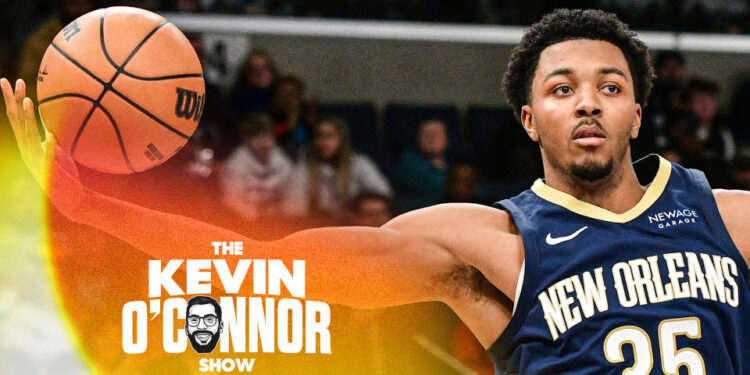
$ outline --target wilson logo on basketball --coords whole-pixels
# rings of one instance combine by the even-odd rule
[[[67,25],[63,30],[64,37],[66,42],[70,41],[70,39],[81,31],[78,24],[77,20],[74,20],[74,21]]]
[[[197,92],[177,87],[179,88],[176,88],[177,98],[175,109],[175,113],[177,117],[188,119],[192,118],[194,122],[198,121],[202,113],[205,95],[206,94],[200,95]]]

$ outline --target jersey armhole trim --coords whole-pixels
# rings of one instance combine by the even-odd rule
[[[524,282],[525,266],[525,258],[522,264],[521,269],[518,276],[517,281],[516,290],[514,296],[514,303],[513,307],[512,314],[511,316],[515,315],[516,310],[518,305],[518,301],[519,301],[522,288]]]
[[[514,301],[514,310],[507,326],[495,342],[486,351],[492,353],[498,357],[507,359],[514,344],[514,339],[527,317],[534,303],[534,295],[538,278],[539,263],[540,259],[536,236],[534,235],[535,229],[529,222],[526,216],[515,203],[507,199],[495,204],[496,208],[503,209],[509,212],[521,234],[524,247],[524,261],[521,275],[519,275],[519,280],[522,284],[520,291],[517,284],[516,297]]]
[[[692,169],[688,169],[690,177],[694,182],[698,190],[699,202],[699,204],[702,212],[706,218],[707,223],[712,233],[729,254],[735,261],[740,271],[748,270],[748,266],[739,250],[732,239],[721,217],[713,192],[708,183],[703,172]]]

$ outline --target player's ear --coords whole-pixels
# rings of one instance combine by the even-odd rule
[[[631,125],[630,134],[630,138],[633,139],[637,138],[641,124],[642,114],[642,108],[640,104],[636,103],[637,109],[636,107],[635,115],[633,121]]]
[[[536,127],[533,120],[532,110],[530,105],[524,105],[521,109],[521,121],[525,131],[526,131],[528,136],[535,142],[539,142],[539,135]]]
[[[220,322],[219,327],[219,333],[222,333],[223,331],[223,322]]]

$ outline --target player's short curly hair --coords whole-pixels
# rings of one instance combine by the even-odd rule
[[[531,100],[531,85],[541,52],[550,45],[569,40],[582,39],[601,40],[609,42],[620,48],[626,58],[634,83],[635,101],[645,108],[654,76],[646,45],[636,38],[635,34],[613,14],[597,10],[580,10],[558,9],[546,15],[538,22],[532,25],[524,35],[521,41],[513,50],[507,69],[503,78],[503,86],[516,118],[520,121],[521,107]]]

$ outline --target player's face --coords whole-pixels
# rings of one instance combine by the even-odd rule
[[[546,172],[548,166],[567,175],[572,175],[583,181],[594,182],[609,176],[616,164],[629,159],[629,140],[636,137],[640,126],[641,108],[635,101],[633,80],[626,60],[621,50],[609,42],[582,39],[566,41],[552,45],[542,51],[532,82],[530,103],[522,107],[522,122],[530,137],[540,143]]]
[[[219,334],[223,325],[219,320],[214,306],[210,304],[192,305],[187,313],[186,322],[186,332],[193,347],[198,353],[210,353],[214,349],[219,338]]]

